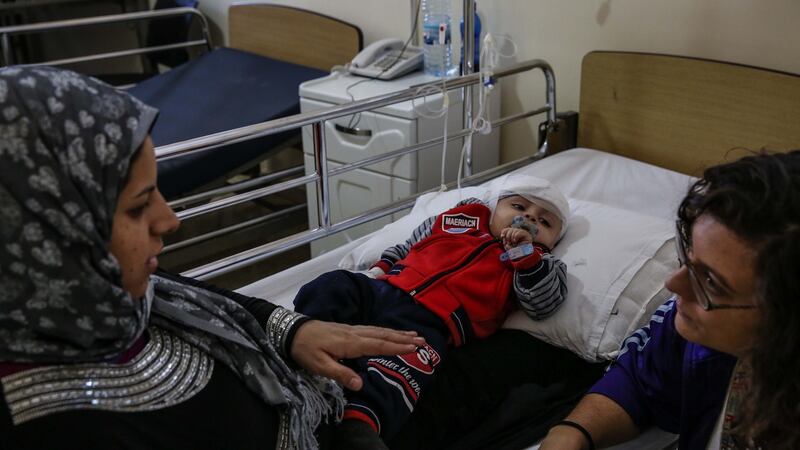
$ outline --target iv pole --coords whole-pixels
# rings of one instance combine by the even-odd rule
[[[463,0],[463,13],[464,31],[462,37],[463,58],[461,76],[474,73],[474,30],[475,0]],[[463,129],[469,129],[472,127],[473,95],[473,85],[469,84],[463,88]],[[472,147],[470,146],[467,150],[464,161],[464,176],[470,176],[473,174]]]
[[[474,73],[474,30],[475,0],[463,0],[463,14],[464,30],[462,38],[463,57],[461,75],[468,75]],[[473,96],[473,85],[468,85],[463,88],[463,128],[468,129],[472,127]],[[473,174],[472,165],[472,150],[470,147],[465,156],[464,165],[464,176],[470,176]],[[418,3],[422,0],[410,0],[411,12],[411,22],[412,28],[416,20],[416,13],[418,10]],[[412,29],[412,44],[419,47],[419,33],[417,29]]]

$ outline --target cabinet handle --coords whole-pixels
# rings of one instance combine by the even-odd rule
[[[357,136],[361,136],[370,137],[372,136],[372,130],[368,129],[353,128],[344,126],[339,124],[334,124],[335,130],[345,134],[349,134]]]

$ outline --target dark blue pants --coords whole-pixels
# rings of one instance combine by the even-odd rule
[[[397,432],[411,413],[424,387],[430,383],[435,370],[445,355],[449,334],[447,328],[441,319],[404,292],[384,281],[371,279],[365,275],[342,270],[338,270],[324,274],[301,288],[294,301],[295,310],[316,319],[356,325],[372,325],[402,330],[414,330],[426,338],[426,345],[420,347],[413,353],[397,356],[362,357],[347,362],[364,380],[362,391],[346,391],[347,402],[345,418],[359,419],[371,424],[383,438],[388,440]]]

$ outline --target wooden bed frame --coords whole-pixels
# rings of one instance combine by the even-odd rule
[[[358,27],[336,19],[310,11],[292,7],[255,3],[232,4],[229,9],[229,46],[271,58],[328,71],[335,65],[342,65],[350,61],[362,48],[363,38],[361,31]]]
[[[800,75],[736,64],[686,57],[624,52],[596,51],[585,55],[582,65],[578,145],[610,152],[699,177],[703,168],[728,159],[736,159],[751,150],[783,151],[800,148]]]

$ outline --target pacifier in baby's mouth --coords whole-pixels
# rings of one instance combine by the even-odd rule
[[[500,255],[501,261],[514,260],[527,256],[533,253],[533,245],[530,243],[525,243],[523,244],[509,249]],[[534,239],[538,232],[538,228],[536,224],[528,221],[522,216],[515,216],[512,220],[511,227],[525,230],[529,232]]]
[[[515,216],[512,220],[511,228],[516,228],[523,229],[527,231],[531,234],[532,238],[535,238],[538,233],[538,228],[536,224],[528,221],[522,216]]]

